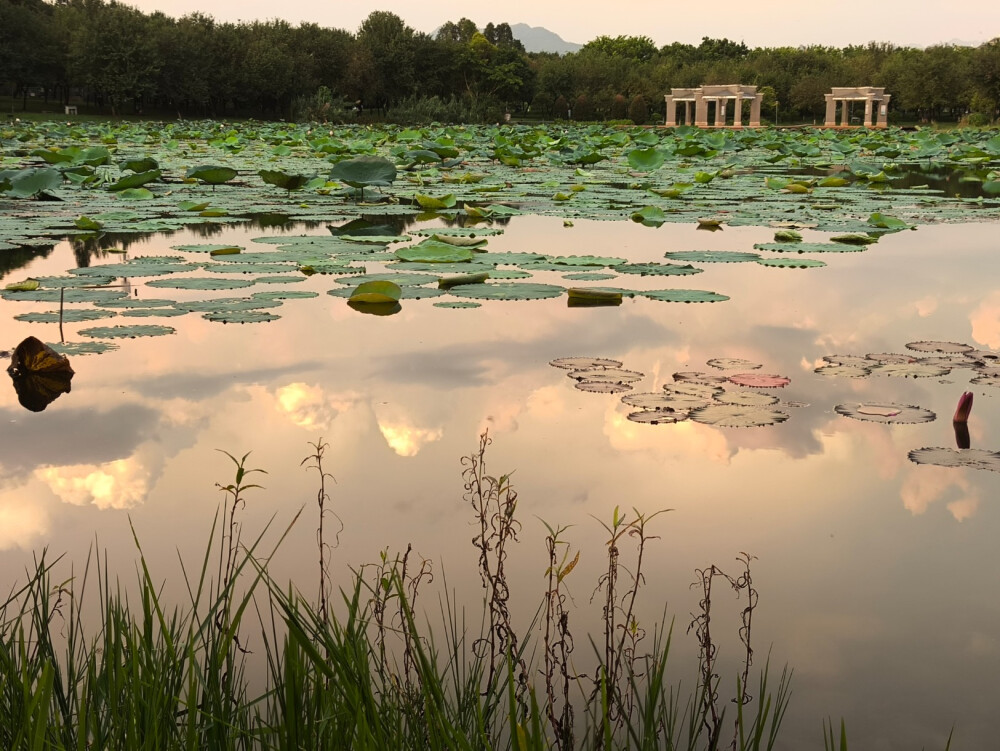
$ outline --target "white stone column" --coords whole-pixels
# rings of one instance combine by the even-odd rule
[[[872,116],[872,109],[873,101],[870,95],[865,101],[865,107],[863,124],[865,128],[871,127],[873,123]]]
[[[695,93],[695,126],[700,127],[708,127],[708,102],[700,92]]]
[[[666,108],[665,125],[667,127],[676,127],[676,107],[673,95],[664,95]]]
[[[887,115],[889,100],[891,99],[891,95],[883,95],[882,100],[876,104],[878,104],[878,114],[875,126],[877,128],[886,128],[888,124],[887,121]]]
[[[686,125],[692,125],[694,121],[694,106],[696,104],[692,101],[686,101],[685,104],[685,117],[684,121]]]
[[[751,103],[749,123],[749,127],[753,128],[757,128],[761,127],[760,117],[761,119],[762,94],[757,94],[754,98]]]
[[[727,100],[720,98],[716,98],[716,106],[714,127],[718,128],[725,126]]]
[[[831,93],[825,95],[826,102],[825,125],[827,127],[836,127],[836,101]]]

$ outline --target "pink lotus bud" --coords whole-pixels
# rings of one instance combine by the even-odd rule
[[[966,423],[970,414],[973,403],[973,392],[964,392],[959,400],[953,419],[954,422]]]

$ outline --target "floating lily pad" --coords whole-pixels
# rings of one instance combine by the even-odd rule
[[[779,375],[752,373],[742,373],[734,375],[728,377],[728,380],[738,385],[760,388],[777,388],[786,386],[790,383],[790,379]]]
[[[477,308],[482,307],[480,303],[469,301],[443,301],[433,303],[434,307],[445,308]]]
[[[826,266],[825,262],[814,259],[801,258],[795,257],[781,257],[779,258],[762,258],[755,261],[760,265],[778,268],[816,268]]]
[[[61,354],[68,355],[76,355],[99,354],[109,351],[119,349],[119,345],[111,342],[92,341],[94,342],[74,342],[52,343],[50,347]]]
[[[450,294],[457,296],[478,299],[507,300],[528,300],[559,297],[564,293],[565,289],[555,285],[521,282],[497,282],[478,285],[464,285],[450,290]]]
[[[417,245],[401,248],[395,251],[395,256],[403,261],[426,263],[455,263],[471,261],[475,255],[472,250],[433,240],[428,240]]]
[[[85,329],[81,329],[78,333],[83,336],[100,339],[131,338],[161,336],[176,333],[175,329],[168,326],[146,325],[117,325],[108,327],[96,327]]]
[[[24,292],[15,292],[0,290],[0,298],[13,301],[50,302],[81,303],[82,302],[100,305],[127,297],[127,293],[123,290],[113,289],[84,289],[69,288],[65,289],[42,289]]]
[[[934,412],[916,406],[882,402],[866,402],[855,404],[841,404],[834,407],[837,413],[844,416],[859,420],[890,424],[896,423],[905,424],[915,424],[933,421],[936,417]]]
[[[583,381],[590,382],[598,381],[614,383],[633,383],[640,380],[646,376],[642,373],[638,372],[616,367],[596,367],[571,371],[567,375],[571,378],[583,382]]]
[[[149,318],[156,317],[176,317],[186,315],[189,311],[173,308],[135,308],[122,311],[120,315],[124,317],[145,317]]]
[[[628,384],[610,382],[606,381],[580,381],[575,384],[576,389],[592,393],[613,394],[622,393],[631,390],[632,386]]]
[[[759,407],[734,405],[730,404],[711,404],[692,410],[689,416],[692,421],[715,426],[741,428],[767,426],[777,424],[785,421],[789,418],[786,413]]]
[[[154,279],[145,283],[149,287],[192,290],[224,290],[248,287],[254,285],[254,279],[235,279],[200,277],[182,277],[180,278]]]
[[[724,384],[730,382],[726,376],[695,371],[683,371],[675,372],[672,376],[673,380],[677,382],[685,382],[710,384]]]
[[[865,250],[867,246],[838,243],[815,243],[797,242],[795,243],[762,243],[754,244],[753,249],[785,253],[836,253],[859,252]]]
[[[700,402],[684,399],[679,399],[674,395],[662,391],[653,392],[629,394],[621,398],[622,403],[646,411],[664,411],[682,415],[682,419],[686,418],[688,412],[696,406],[700,406]]]
[[[760,369],[763,365],[743,359],[735,358],[715,358],[708,360],[706,364],[712,367],[724,370],[734,369],[751,370]]]
[[[744,391],[725,391],[714,396],[714,400],[720,403],[734,405],[750,407],[765,407],[776,403],[780,400],[775,396],[768,394],[758,392]]]
[[[828,376],[855,378],[860,378],[870,376],[872,372],[871,367],[864,367],[856,365],[846,365],[832,364],[834,365],[823,366],[815,369],[814,373],[821,375]]]
[[[723,386],[719,384],[701,383],[690,381],[673,381],[663,385],[664,391],[675,396],[675,398],[691,398],[706,401],[711,399],[715,396],[723,392]]]
[[[171,246],[171,249],[185,252],[200,253],[214,253],[220,251],[235,250],[237,255],[244,247],[230,244],[190,244],[188,245],[179,245]]]
[[[278,291],[267,291],[255,292],[250,296],[254,299],[269,300],[306,299],[318,297],[319,293],[314,291],[298,290],[282,290]]]
[[[149,308],[164,307],[173,305],[175,301],[164,299],[140,298],[126,298],[119,300],[114,300],[100,303],[101,307],[120,309]]]
[[[667,290],[639,291],[635,294],[654,300],[665,302],[692,303],[707,303],[725,301],[731,299],[727,296],[710,291],[679,289]]]
[[[640,411],[629,413],[626,418],[631,421],[643,424],[657,425],[664,424],[672,424],[686,420],[688,416],[687,413],[679,413],[660,410],[652,410],[648,411]]]
[[[970,345],[959,343],[939,341],[918,341],[905,344],[908,349],[921,352],[941,353],[946,354],[961,354],[971,352],[974,348]]]
[[[577,371],[598,368],[620,368],[624,364],[620,361],[606,358],[580,357],[565,357],[550,361],[550,365],[558,368]]]
[[[418,273],[379,273],[340,277],[333,280],[338,283],[355,286],[367,282],[390,282],[402,287],[409,286],[417,286],[425,284],[437,283],[438,277],[432,274]]]
[[[951,468],[964,467],[1000,472],[1000,453],[981,449],[955,449],[940,447],[929,447],[909,451],[908,458],[916,464],[928,464]]]
[[[620,273],[656,276],[688,275],[699,274],[704,270],[690,265],[648,263],[627,263],[613,266],[613,270]]]
[[[66,309],[61,312],[57,311],[34,312],[15,315],[14,319],[19,321],[33,323],[57,323],[61,321],[69,323],[96,320],[117,316],[114,311],[92,309]]]
[[[914,361],[907,363],[882,363],[871,369],[872,374],[896,377],[910,377],[914,378],[941,377],[951,372],[951,368],[943,365],[929,364]]]
[[[617,274],[611,274],[595,272],[578,272],[574,273],[564,274],[562,278],[569,281],[599,281],[610,280],[616,278]],[[526,276],[530,276],[530,274],[525,273]],[[499,278],[494,275],[494,278]]]
[[[259,310],[255,311],[251,310],[249,311],[225,311],[205,313],[202,317],[210,321],[226,323],[256,323],[267,322],[279,319],[280,315]]]

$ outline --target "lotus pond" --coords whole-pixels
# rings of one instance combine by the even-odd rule
[[[698,644],[685,630],[699,604],[694,571],[750,553],[760,598],[753,625],[757,660],[795,669],[780,748],[818,748],[822,719],[844,717],[852,740],[867,749],[942,748],[954,725],[955,748],[989,747],[1000,680],[1000,562],[995,553],[1000,530],[1000,304],[998,243],[1000,138],[995,131],[727,131],[561,128],[350,129],[208,122],[109,126],[18,124],[0,128],[0,255],[4,272],[0,346],[9,350],[31,335],[69,356],[72,383],[37,382],[34,397],[4,388],[0,544],[4,584],[9,586],[43,546],[81,562],[94,544],[107,549],[113,570],[130,571],[136,556],[129,520],[159,570],[200,555],[232,465],[219,448],[266,470],[241,513],[248,531],[306,510],[271,563],[272,574],[312,593],[316,584],[315,478],[302,464],[314,441],[327,441],[330,503],[343,527],[329,561],[335,575],[411,545],[466,603],[481,599],[459,462],[489,430],[491,471],[513,474],[524,529],[508,567],[519,622],[526,630],[544,591],[546,523],[562,526],[580,561],[568,579],[581,661],[587,632],[600,626],[599,605],[590,601],[603,561],[604,530],[615,509],[671,512],[656,519],[640,601],[643,627],[674,617],[674,678],[694,682]],[[740,659],[738,599],[717,593],[716,632],[725,691]],[[348,301],[364,282],[388,282],[398,303]],[[975,395],[967,425],[951,424],[957,400],[967,390]],[[180,598],[180,578],[163,586]]]

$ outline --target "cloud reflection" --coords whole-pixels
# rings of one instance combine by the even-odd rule
[[[48,486],[62,501],[76,506],[93,505],[101,509],[129,509],[141,504],[149,493],[153,477],[153,471],[139,455],[98,465],[76,465],[35,469],[35,476]]]
[[[980,501],[979,489],[972,487],[966,474],[959,469],[934,466],[915,466],[908,471],[901,484],[900,493],[905,508],[915,515],[921,515],[935,502],[944,501],[949,496],[953,496],[957,493],[961,496],[945,504],[947,509],[957,521],[962,521],[974,515],[978,508]]]
[[[340,395],[328,394],[321,387],[299,382],[275,389],[275,397],[278,408],[287,415],[294,424],[300,427],[313,430],[327,430],[337,415],[362,402],[361,396],[352,392]]]

